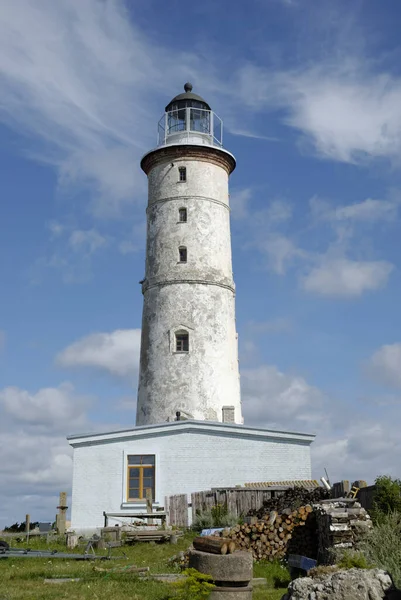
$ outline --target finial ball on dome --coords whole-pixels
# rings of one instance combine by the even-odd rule
[[[192,91],[193,87],[191,83],[187,82],[186,84],[185,82],[184,89],[186,93],[187,91],[187,93]]]

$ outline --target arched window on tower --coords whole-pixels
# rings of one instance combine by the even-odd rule
[[[179,247],[179,262],[182,263],[186,263],[187,261],[187,248],[183,246]]]
[[[187,209],[183,207],[179,209],[179,221],[180,223],[184,223],[187,222]]]
[[[186,182],[187,180],[187,174],[186,167],[180,167],[178,168],[179,174],[179,182]]]
[[[189,335],[187,331],[183,330],[178,330],[180,331],[175,332],[175,351],[178,352],[189,352]]]

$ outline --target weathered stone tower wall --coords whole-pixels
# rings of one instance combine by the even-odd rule
[[[235,323],[235,292],[232,271],[228,181],[229,175],[235,167],[235,158],[219,147],[188,143],[164,145],[144,156],[141,165],[148,177],[148,190],[146,272],[142,287],[144,298],[137,417],[137,425],[153,424],[175,419],[177,410],[185,417],[200,420],[243,422],[241,411],[237,339]],[[176,342],[180,336],[184,336],[184,342]]]

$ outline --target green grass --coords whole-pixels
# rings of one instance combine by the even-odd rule
[[[128,565],[149,566],[152,573],[170,573],[179,572],[178,568],[168,562],[171,557],[181,551],[187,549],[194,537],[194,533],[189,533],[178,539],[178,545],[141,543],[131,546],[113,549],[112,555],[120,558],[110,561],[79,561],[63,559],[30,559],[18,558],[0,559],[0,600],[104,600],[165,600],[172,595],[171,585],[153,581],[143,581],[131,574],[114,574],[94,571],[94,566],[105,568],[123,567]],[[254,570],[254,577],[267,577],[268,585],[254,590],[253,600],[279,600],[286,590],[286,586],[276,589],[277,575],[283,575],[283,569],[274,563],[257,563]],[[30,548],[39,550],[56,549],[61,552],[67,552],[66,546],[52,541],[48,548],[45,542],[33,538],[29,544]],[[82,581],[59,584],[44,583],[45,578],[80,578]],[[13,542],[13,547],[26,547],[26,544]],[[83,553],[83,546],[73,552]],[[122,555],[123,551],[127,558]]]

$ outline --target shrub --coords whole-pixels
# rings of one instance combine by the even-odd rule
[[[401,512],[401,480],[392,478],[389,476],[378,476],[375,481],[375,490],[373,500],[373,508],[372,515],[374,522],[380,522],[385,515],[394,512]]]
[[[377,523],[369,534],[365,541],[361,544],[361,548],[367,559],[367,561],[389,572],[393,579],[397,587],[401,587],[401,513],[393,512],[382,516],[381,520]]]
[[[192,524],[192,529],[196,531],[200,531],[204,529],[216,527],[216,528],[223,527],[231,527],[237,524],[239,520],[234,514],[229,513],[225,505],[217,504],[209,510],[198,512]]]
[[[217,504],[211,509],[211,513],[213,521],[213,527],[230,527],[235,525],[239,522],[236,516],[228,512],[227,506],[221,504]]]
[[[347,550],[338,554],[336,563],[339,568],[346,569],[358,568],[361,569],[368,569],[373,567],[368,561],[366,556],[363,552]]]
[[[173,597],[177,600],[205,600],[209,597],[210,593],[215,586],[211,583],[212,579],[209,575],[203,574],[194,569],[190,568],[182,572],[187,576],[184,580],[174,583],[175,593]]]
[[[203,512],[198,512],[195,517],[192,524],[192,529],[196,531],[202,531],[200,530],[213,527],[213,517],[210,511],[205,511]]]

